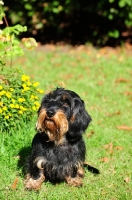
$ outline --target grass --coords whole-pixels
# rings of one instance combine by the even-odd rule
[[[68,89],[73,90],[79,94],[85,102],[87,109],[92,117],[93,120],[84,136],[87,148],[87,152],[86,161],[92,166],[100,170],[100,174],[96,175],[89,172],[85,167],[85,175],[83,187],[79,188],[70,187],[65,183],[54,185],[48,182],[43,184],[41,190],[37,193],[33,191],[25,191],[23,183],[24,179],[23,172],[23,167],[26,157],[30,151],[30,147],[32,139],[35,133],[34,128],[36,119],[35,118],[31,124],[24,124],[22,129],[14,131],[11,137],[8,133],[0,134],[0,139],[1,143],[0,148],[0,199],[3,200],[40,200],[44,199],[49,200],[67,200],[71,199],[80,200],[132,200],[132,195],[131,191],[132,185],[132,174],[131,170],[132,162],[131,155],[132,157],[132,113],[131,109],[132,105],[132,70],[131,65],[132,61],[131,52],[124,49],[114,49],[114,50],[107,48],[97,50],[91,47],[87,47],[81,46],[77,48],[48,46],[44,48],[42,47],[30,52],[26,52],[24,57],[14,60],[14,67],[20,67],[34,80],[41,82],[41,87],[46,92],[58,86],[66,87]]]

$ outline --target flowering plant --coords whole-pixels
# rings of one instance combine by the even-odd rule
[[[0,130],[3,131],[8,131],[12,128],[16,128],[21,125],[21,123],[29,121],[33,118],[33,115],[38,109],[40,105],[38,99],[38,95],[44,92],[42,90],[38,88],[39,82],[31,82],[30,77],[24,74],[19,70],[17,69],[13,70],[9,69],[8,74],[6,70],[6,77],[5,75],[5,71],[1,71],[3,72],[1,76],[0,77],[0,125],[1,123]]]
[[[27,28],[20,25],[19,24],[15,26],[11,27],[9,26],[4,13],[2,7],[5,3],[1,0],[0,1],[0,24],[4,23],[3,20],[3,17],[7,27],[2,30],[0,28],[0,132],[6,131],[10,132],[13,129],[20,127],[23,123],[23,122],[27,122],[31,120],[35,111],[38,109],[39,105],[38,98],[38,94],[43,93],[42,89],[38,89],[39,82],[31,82],[30,77],[22,73],[20,70],[12,68],[5,68],[6,63],[5,61],[5,57],[11,57],[21,55],[24,53],[19,41],[18,41],[16,37],[19,33],[27,30]],[[24,38],[22,41],[23,45],[30,49],[37,46],[37,45],[36,41],[32,38]],[[11,66],[9,67],[12,67],[12,63],[11,61]]]

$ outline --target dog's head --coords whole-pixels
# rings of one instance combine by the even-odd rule
[[[61,88],[57,88],[57,89],[45,95],[43,99],[42,100],[41,105],[38,111],[38,119],[36,125],[37,130],[40,132],[45,133],[48,135],[49,141],[55,141],[56,144],[60,144],[63,141],[64,135],[70,140],[77,140],[87,128],[89,123],[91,120],[91,118],[87,112],[83,101],[75,92]]]

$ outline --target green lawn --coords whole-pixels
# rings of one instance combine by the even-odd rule
[[[19,67],[23,69],[28,76],[33,80],[40,81],[42,89],[46,92],[58,86],[61,86],[74,91],[80,95],[85,102],[88,111],[93,119],[88,129],[84,135],[87,151],[86,162],[100,171],[100,174],[96,175],[90,172],[85,167],[85,174],[84,183],[81,188],[76,188],[69,186],[65,183],[54,185],[48,182],[43,183],[41,190],[37,193],[33,191],[25,191],[23,183],[24,179],[23,172],[23,167],[25,159],[29,152],[32,139],[35,133],[35,118],[31,124],[25,124],[22,130],[15,130],[11,137],[8,133],[0,134],[0,200],[71,200],[131,200],[132,198],[132,111],[132,50],[118,49],[113,50],[108,48],[97,50],[91,47],[87,47],[81,46],[77,48],[65,47],[55,47],[50,45],[45,47],[40,47],[34,51],[25,52],[25,56],[18,59],[14,59],[13,63],[14,67]]]

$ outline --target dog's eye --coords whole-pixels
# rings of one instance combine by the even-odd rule
[[[66,102],[64,102],[63,105],[65,107],[69,107],[69,104]]]
[[[46,104],[50,103],[49,102],[49,100],[47,99],[43,102]]]

